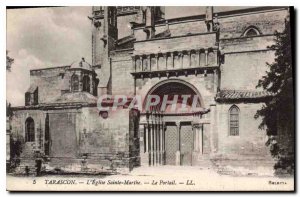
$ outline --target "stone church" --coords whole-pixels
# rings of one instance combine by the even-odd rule
[[[223,10],[217,7],[203,7],[203,13],[177,18],[168,18],[166,10],[177,8],[165,7],[110,7],[94,6],[89,17],[92,28],[92,62],[88,62],[83,58],[69,65],[30,70],[30,86],[25,94],[25,106],[12,107],[9,130],[10,152],[9,159],[17,173],[34,173],[38,172],[61,173],[116,173],[127,172],[136,167],[166,165],[216,167],[220,169],[241,168],[253,170],[258,167],[272,167],[273,163],[268,149],[265,144],[267,138],[266,131],[257,128],[261,120],[254,118],[255,113],[272,95],[256,87],[259,79],[264,75],[267,69],[266,62],[273,62],[275,53],[268,48],[274,41],[274,33],[283,31],[285,19],[289,15],[288,7],[252,7]],[[197,95],[197,110],[186,112],[177,112],[162,111],[152,107],[150,111],[131,108],[126,104],[117,107],[116,111],[106,110],[99,110],[99,98],[103,95],[126,95],[127,99],[138,95],[144,98],[148,95]],[[100,101],[101,105],[112,106],[110,99]],[[182,103],[183,99],[175,99],[178,104]]]

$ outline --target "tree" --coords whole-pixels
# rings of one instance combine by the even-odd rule
[[[273,63],[267,63],[269,70],[259,81],[257,87],[261,87],[265,90],[272,93],[273,97],[265,103],[265,105],[256,113],[255,118],[261,117],[262,121],[259,127],[261,129],[266,128],[267,134],[270,137],[266,144],[269,148],[273,157],[277,158],[277,163],[273,168],[293,168],[294,162],[294,152],[292,152],[290,156],[287,148],[279,143],[275,136],[280,133],[282,135],[289,136],[289,138],[293,138],[294,134],[294,107],[293,74],[292,53],[291,40],[290,23],[289,19],[285,19],[285,27],[283,32],[275,32],[275,43],[267,48],[269,48],[275,52],[275,59]],[[289,146],[293,146],[292,149],[294,148],[294,139],[285,139],[290,142]]]
[[[6,49],[6,69],[7,71],[11,71],[11,66],[14,62],[14,59],[8,56],[8,52]]]

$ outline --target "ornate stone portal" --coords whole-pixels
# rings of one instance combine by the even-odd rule
[[[140,147],[141,161],[142,165],[148,165],[152,166],[161,165],[192,165],[196,164],[199,156],[203,154],[203,122],[200,121],[209,110],[202,108],[202,101],[201,97],[197,91],[176,80],[170,80],[169,82],[160,84],[156,86],[151,90],[149,91],[148,95],[157,95],[161,97],[164,95],[174,95],[178,94],[179,98],[176,103],[169,100],[166,110],[160,110],[163,104],[161,102],[157,105],[153,107],[150,111],[146,111],[141,114],[140,129]],[[175,111],[170,111],[172,105],[181,104],[183,100],[181,98],[182,95],[198,95],[197,107],[197,111],[180,111],[179,109]],[[192,103],[189,99],[186,106],[191,107]]]

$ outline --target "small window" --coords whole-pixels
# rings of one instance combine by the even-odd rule
[[[79,91],[79,80],[78,75],[74,74],[71,78],[71,87],[72,91]]]
[[[259,30],[257,29],[259,28],[253,27],[249,27],[244,31],[243,35],[244,37],[248,37],[257,36],[261,34]]]
[[[35,129],[34,120],[30,117],[26,119],[25,126],[25,142],[34,142],[35,140]]]
[[[25,106],[31,105],[30,104],[31,98],[31,94],[28,92],[26,92],[25,95]]]
[[[232,136],[238,136],[239,134],[239,108],[237,106],[233,105],[229,110],[229,135]]]
[[[90,80],[89,76],[85,75],[83,78],[83,91],[90,92]]]
[[[25,94],[25,106],[33,105],[37,105],[38,103],[38,87],[36,86],[31,86],[27,92]]]

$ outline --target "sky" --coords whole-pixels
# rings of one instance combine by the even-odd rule
[[[29,87],[30,81],[29,74],[29,70],[33,69],[67,65],[79,60],[83,57],[89,62],[91,62],[91,26],[90,21],[87,17],[91,12],[91,7],[66,7],[62,8],[47,8],[19,9],[7,10],[7,48],[9,56],[15,59],[11,72],[7,72],[7,101],[14,106],[24,105],[24,94]]]
[[[12,66],[11,72],[7,72],[7,102],[9,102],[14,106],[21,106],[25,104],[24,95],[30,84],[29,70],[34,69],[58,66],[68,65],[75,61],[79,61],[83,56],[87,62],[91,63],[91,23],[87,16],[91,15],[91,7],[54,7],[52,8],[11,9],[7,10],[7,30],[6,28],[7,49],[10,57],[14,58],[14,63]],[[187,6],[183,7],[165,7],[166,18],[173,18],[191,15],[204,14],[206,7],[196,7]],[[237,9],[238,7],[217,7],[213,10],[218,11]]]

